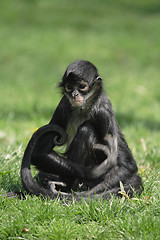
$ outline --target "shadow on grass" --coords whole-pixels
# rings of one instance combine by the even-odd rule
[[[55,110],[54,108],[53,110],[48,107],[49,108],[44,107],[46,108],[37,109],[33,109],[29,111],[20,110],[20,109],[12,112],[8,112],[4,111],[0,114],[0,117],[11,122],[22,121],[27,121],[25,122],[31,121],[31,120],[36,122],[36,119],[46,119],[46,125],[50,120]],[[129,112],[130,113],[123,114],[125,113],[116,113],[116,117],[119,124],[122,129],[126,127],[127,126],[135,126],[135,128],[140,125],[152,131],[159,131],[160,129],[160,123],[157,121],[150,118],[151,119],[145,118],[139,118]]]
[[[119,124],[122,129],[126,127],[127,126],[128,126],[132,125],[136,127],[136,126],[140,125],[152,131],[155,131],[156,132],[160,130],[160,123],[154,120],[145,118],[138,118],[134,116],[134,114],[130,115],[132,114],[123,114],[119,113],[115,115],[117,116],[116,117]]]
[[[42,118],[48,119],[48,123],[49,122],[55,110],[54,108],[53,111],[48,107],[47,109],[46,107],[42,109],[31,109],[27,111],[26,110],[18,109],[11,111],[5,111],[1,112],[0,117],[1,119],[5,119],[7,121],[14,122],[19,121],[23,121],[23,120],[27,122],[32,120],[36,121],[36,119],[44,119]]]
[[[147,14],[147,15],[150,14],[159,14],[160,12],[160,2],[150,1],[150,3],[146,3],[146,1],[138,2],[133,2],[135,1],[131,2],[125,2],[121,1],[121,6],[125,9],[126,7],[126,11],[133,11],[138,13]]]

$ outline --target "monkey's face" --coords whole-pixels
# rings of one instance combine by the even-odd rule
[[[65,95],[69,98],[71,104],[75,107],[82,107],[84,106],[86,102],[87,96],[89,93],[89,84],[85,81],[84,80],[74,81],[70,80],[65,83],[64,88]]]
[[[102,90],[102,80],[99,75],[95,66],[89,62],[82,60],[78,60],[69,65],[63,76],[62,81],[59,86],[61,87],[62,91],[62,93],[66,95],[68,98],[72,106],[77,107],[79,107],[87,110],[92,106],[99,95],[101,90]]]

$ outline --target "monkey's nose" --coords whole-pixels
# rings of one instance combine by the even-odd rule
[[[79,94],[78,90],[74,90],[72,93],[72,97],[74,98],[78,96],[79,96]]]

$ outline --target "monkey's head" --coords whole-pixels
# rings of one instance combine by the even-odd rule
[[[102,80],[98,73],[98,72],[95,66],[91,63],[87,61],[81,60],[77,60],[68,66],[67,70],[65,71],[64,75],[60,84],[60,86],[62,89],[63,94],[65,94],[68,98],[72,106],[77,107],[81,107],[83,108],[96,98],[99,94],[102,88]]]

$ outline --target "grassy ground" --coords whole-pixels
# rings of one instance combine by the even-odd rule
[[[60,94],[56,87],[62,76],[67,65],[76,59],[86,59],[92,61],[98,68],[104,82],[104,86],[112,102],[119,124],[136,159],[144,184],[144,191],[142,195],[131,200],[113,198],[109,201],[96,201],[77,203],[63,204],[58,201],[44,201],[35,197],[29,197],[23,201],[16,199],[5,199],[0,196],[0,239],[92,239],[159,239],[160,233],[159,199],[160,139],[160,58],[160,4],[158,0],[137,0],[133,1],[125,0],[84,0],[80,1],[74,0],[31,0],[8,0],[0,2],[0,161],[1,165],[0,174],[1,193],[13,190],[22,190],[19,172],[22,156],[27,143],[34,129],[48,123],[57,104],[60,99]]]

